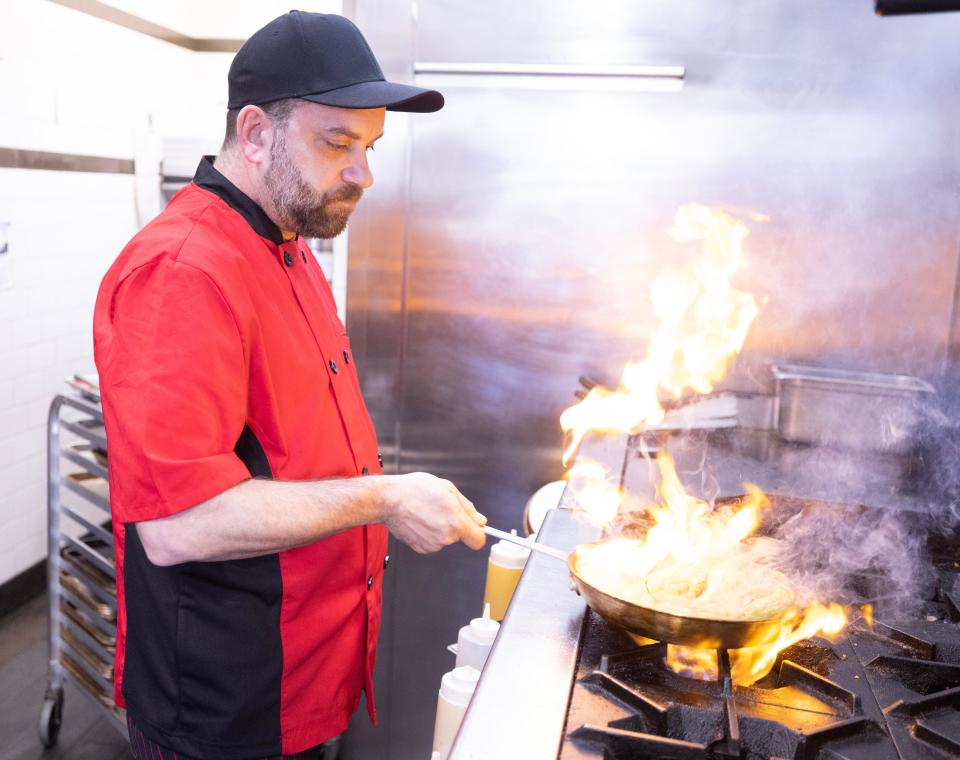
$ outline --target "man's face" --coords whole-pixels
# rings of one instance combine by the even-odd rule
[[[283,229],[308,237],[332,238],[342,232],[364,189],[372,185],[373,179],[367,160],[367,152],[382,134],[386,109],[351,109],[335,108],[304,101],[297,104],[284,127],[277,132],[271,147],[270,162],[263,178],[277,218],[273,220]]]

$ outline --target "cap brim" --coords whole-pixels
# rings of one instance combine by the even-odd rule
[[[302,95],[302,99],[325,105],[346,108],[377,108],[384,107],[388,110],[423,113],[439,111],[445,103],[443,95],[438,91],[379,80],[360,83],[321,93]]]

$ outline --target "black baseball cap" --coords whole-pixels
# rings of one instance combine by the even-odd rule
[[[444,106],[444,97],[437,91],[387,81],[371,49],[357,27],[343,16],[293,10],[270,22],[251,36],[236,54],[228,72],[228,109],[238,109],[251,104],[260,105],[281,99],[299,98],[325,105],[347,108],[371,108],[384,107],[388,110],[412,112],[435,112]]]

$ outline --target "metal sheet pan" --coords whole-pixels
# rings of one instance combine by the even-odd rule
[[[63,667],[78,684],[104,706],[113,709],[115,704],[112,696],[106,692],[102,684],[70,656],[67,652],[62,652],[61,659]]]
[[[97,616],[90,615],[70,602],[65,597],[61,602],[60,608],[65,617],[72,621],[100,644],[104,649],[112,655],[115,651],[116,639],[116,628],[111,624],[107,623]]]
[[[101,617],[106,620],[113,621],[116,619],[116,609],[109,604],[99,600],[80,579],[64,570],[61,570],[60,579],[61,584]]]
[[[116,597],[116,579],[90,561],[75,546],[66,546],[60,551],[65,565],[74,574],[83,579],[85,583],[92,584],[113,598]],[[95,542],[91,542],[95,547],[99,546]]]
[[[113,656],[98,645],[96,641],[72,621],[64,620],[61,626],[61,635],[63,642],[73,650],[92,671],[108,682],[113,679]]]

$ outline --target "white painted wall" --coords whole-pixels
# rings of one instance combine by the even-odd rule
[[[157,208],[161,146],[164,138],[193,138],[220,143],[226,102],[226,73],[232,54],[196,53],[164,43],[44,0],[5,0],[0,6],[0,148],[17,148],[137,159],[137,176],[0,169],[0,223],[9,222],[10,252],[0,274],[0,584],[42,559],[46,550],[45,464],[46,412],[51,398],[63,390],[65,375],[93,371],[91,327],[93,306],[100,278],[125,243]],[[229,14],[224,3],[166,3],[161,0],[130,0],[117,6],[195,36],[244,37],[289,7],[275,3],[230,3]],[[299,3],[306,10],[337,11],[340,2]]]

